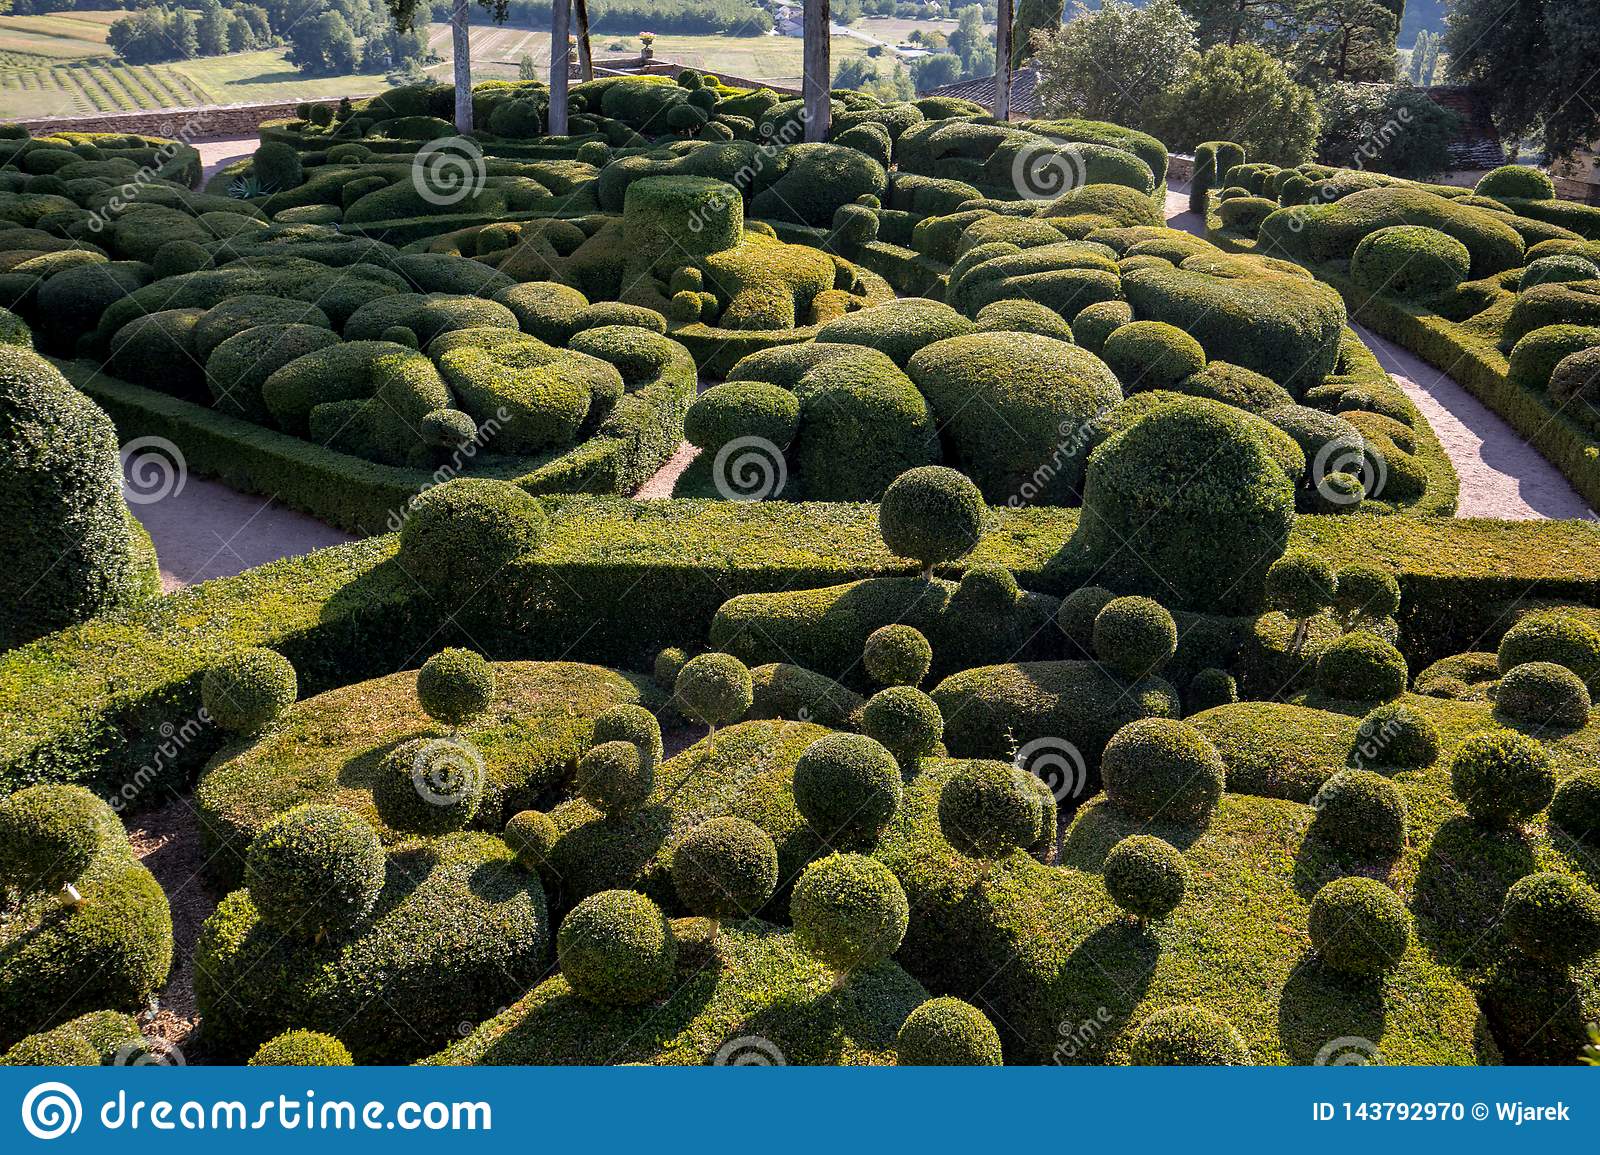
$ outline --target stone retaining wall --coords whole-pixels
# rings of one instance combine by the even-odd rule
[[[263,122],[293,118],[299,102],[268,103],[139,111],[89,116],[24,119],[19,121],[37,135],[51,131],[134,133],[177,139],[190,143],[212,139],[254,135]],[[336,100],[307,102],[337,105]],[[352,101],[368,94],[352,94]]]

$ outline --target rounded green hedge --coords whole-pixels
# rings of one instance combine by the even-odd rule
[[[1168,842],[1151,835],[1135,834],[1122,839],[1110,851],[1102,868],[1107,891],[1120,908],[1140,920],[1165,918],[1180,904],[1187,888],[1188,870],[1182,854]]]
[[[901,772],[893,752],[869,736],[834,733],[817,740],[802,752],[795,764],[792,785],[795,806],[820,838],[829,845],[846,847],[871,845],[899,808],[903,787]]]
[[[1559,407],[1574,402],[1579,403],[1578,411],[1581,415],[1586,409],[1600,412],[1600,345],[1568,354],[1560,360],[1551,373],[1548,386],[1551,398]]]
[[[987,1017],[977,1008],[957,998],[947,996],[928,1000],[914,1009],[902,1025],[897,1035],[896,1050],[899,1065],[914,1066],[997,1066],[1002,1064],[1002,1050],[997,1031]]]
[[[1139,679],[1158,672],[1176,653],[1178,637],[1176,624],[1171,614],[1154,599],[1136,596],[1114,598],[1095,616],[1092,633],[1094,653],[1099,660],[1129,679]]]
[[[1349,760],[1357,768],[1376,766],[1412,770],[1430,767],[1438,757],[1441,741],[1438,729],[1430,720],[1413,708],[1400,702],[1388,702],[1375,707],[1364,716],[1357,729]]]
[[[1580,254],[1572,253],[1547,256],[1534,259],[1525,266],[1518,284],[1518,291],[1525,291],[1543,284],[1600,279],[1600,264]]]
[[[878,628],[868,636],[863,649],[863,665],[869,677],[882,686],[919,686],[927,674],[932,662],[932,646],[923,634],[912,626],[897,623]]]
[[[1318,891],[1310,906],[1308,929],[1313,947],[1324,962],[1335,970],[1362,977],[1384,973],[1397,967],[1410,940],[1410,917],[1403,902],[1390,887],[1375,879],[1364,877],[1342,877],[1329,882]]]
[[[1407,835],[1407,809],[1395,784],[1381,775],[1361,769],[1344,769],[1334,773],[1320,787],[1311,802],[1315,815],[1311,827],[1312,833],[1334,847],[1358,856],[1377,858],[1393,858],[1403,851]]]
[[[551,851],[560,833],[550,814],[535,810],[523,810],[515,814],[508,820],[502,837],[515,854],[519,865],[530,872],[539,873],[550,867]]]
[[[1354,563],[1338,570],[1335,603],[1342,613],[1357,619],[1389,619],[1398,613],[1401,602],[1400,586],[1394,576],[1386,570],[1366,563]]]
[[[264,1043],[247,1062],[247,1066],[303,1066],[326,1067],[353,1066],[354,1061],[347,1047],[332,1035],[310,1030],[299,1029],[285,1032]]]
[[[1591,705],[1590,695],[1583,681],[1565,667],[1551,662],[1525,662],[1506,672],[1495,691],[1496,711],[1510,720],[1542,727],[1579,728],[1587,722]]]
[[[753,701],[753,687],[749,670],[741,661],[727,654],[713,652],[695,656],[684,663],[677,675],[674,686],[674,701],[682,711],[711,728],[737,721],[750,707]]]
[[[624,814],[639,807],[649,797],[654,785],[654,765],[643,758],[639,748],[632,742],[616,740],[600,743],[590,748],[579,760],[574,777],[574,786],[578,794],[595,809],[608,816]]]
[[[1184,692],[1185,715],[1191,715],[1213,708],[1239,702],[1240,696],[1237,680],[1230,672],[1217,667],[1207,667],[1198,671],[1190,680]]]
[[[1351,258],[1351,274],[1358,284],[1370,292],[1388,294],[1410,300],[1426,299],[1454,288],[1469,276],[1471,255],[1465,244],[1446,233],[1424,226],[1399,225],[1376,230],[1360,240]]]
[[[463,828],[476,814],[484,792],[485,768],[480,753],[463,739],[415,738],[401,743],[384,755],[372,779],[373,802],[381,821],[398,832],[434,836]]]
[[[1056,617],[1057,624],[1070,643],[1085,657],[1094,657],[1094,624],[1101,610],[1117,597],[1113,592],[1100,586],[1084,586],[1067,593],[1061,600]]]
[[[1031,784],[1032,775],[1008,763],[991,760],[974,760],[962,763],[941,789],[938,802],[938,822],[945,840],[967,857],[996,858],[1033,844],[1039,821],[1038,799]]]
[[[288,659],[272,650],[255,647],[231,656],[207,670],[202,680],[202,701],[209,717],[223,728],[246,734],[258,733],[283,716],[295,702],[298,690],[296,672]]]
[[[800,402],[792,391],[767,383],[734,381],[715,386],[700,395],[690,406],[684,420],[684,434],[686,439],[706,452],[714,454],[725,445],[739,438],[756,436],[782,451],[793,441],[800,422]]]
[[[1177,326],[1157,321],[1139,320],[1120,326],[1107,335],[1099,354],[1122,384],[1126,393],[1162,389],[1174,389],[1180,382],[1206,368],[1206,353],[1199,341]]]
[[[836,853],[810,863],[796,882],[790,904],[795,936],[804,948],[837,971],[848,972],[868,967],[892,955],[901,945],[909,923],[909,904],[904,891],[894,874],[878,860],[860,855]]]
[[[1509,164],[1492,169],[1481,178],[1474,187],[1475,195],[1490,197],[1536,200],[1554,200],[1556,195],[1553,181],[1547,174],[1533,167]]]
[[[1487,826],[1507,826],[1531,817],[1550,803],[1555,790],[1555,775],[1547,752],[1537,740],[1507,729],[1482,731],[1468,737],[1458,746],[1451,763],[1451,789],[1473,819]]]
[[[386,858],[376,832],[354,812],[338,806],[306,803],[292,808],[271,821],[250,843],[246,856],[246,884],[262,919],[283,933],[301,938],[320,938],[329,933],[344,935],[371,912],[385,881]]]
[[[495,677],[493,667],[477,652],[463,648],[448,648],[428,658],[417,674],[417,694],[419,702],[429,716],[448,726],[459,727],[486,709],[495,694]]]
[[[890,686],[873,695],[863,708],[860,724],[862,733],[875,740],[891,753],[902,768],[913,771],[919,759],[933,753],[943,736],[943,718],[938,706],[926,693],[911,686]]]
[[[1097,301],[1078,311],[1071,323],[1073,335],[1077,343],[1098,356],[1112,333],[1133,321],[1133,311],[1127,302],[1119,300]]]
[[[935,564],[956,560],[971,551],[981,535],[986,513],[982,495],[970,479],[957,471],[941,466],[924,466],[904,472],[893,481],[883,495],[878,512],[878,527],[888,549],[898,556],[916,559],[929,572]]]
[[[1317,685],[1322,692],[1334,698],[1360,702],[1386,701],[1398,697],[1406,688],[1408,672],[1404,657],[1391,643],[1369,630],[1356,630],[1339,638],[1324,650],[1317,664]]]
[[[514,484],[483,479],[455,478],[422,493],[413,502],[400,532],[397,564],[426,587],[447,590],[458,587],[465,573],[484,580],[519,556],[537,549],[547,530],[547,519],[539,501]]]
[[[1211,742],[1190,723],[1168,718],[1144,718],[1129,723],[1116,732],[1106,745],[1101,761],[1101,772],[1108,799],[1131,818],[1172,824],[1206,824],[1220,800],[1224,788],[1225,768],[1221,756]]]
[[[650,1001],[672,981],[678,948],[665,915],[647,896],[628,890],[609,890],[586,897],[563,919],[557,935],[557,953],[562,975],[580,997],[602,1006],[628,1006]]]
[[[671,877],[676,893],[687,909],[699,916],[716,919],[751,917],[772,897],[778,882],[778,860],[776,847],[770,835],[750,821],[738,817],[726,816],[706,820],[690,830],[672,850]]]
[[[1132,1035],[1128,1045],[1130,1061],[1136,1066],[1230,1066],[1251,1064],[1251,1056],[1244,1039],[1233,1025],[1215,1013],[1199,1006],[1180,1005],[1163,1008],[1149,1015]]]
[[[1512,626],[1503,637],[1497,651],[1499,670],[1502,675],[1519,665],[1529,662],[1549,662],[1564,666],[1589,685],[1600,679],[1600,633],[1580,619],[1558,613],[1540,613],[1527,616]]]
[[[1501,926],[1508,940],[1527,956],[1552,966],[1563,967],[1579,962],[1600,950],[1600,894],[1580,879],[1564,873],[1542,872],[1523,876],[1507,890],[1502,909]]]
[[[1556,790],[1550,806],[1549,816],[1550,824],[1575,838],[1590,841],[1600,840],[1600,769],[1584,769],[1566,779]]]
[[[1338,579],[1332,566],[1326,559],[1308,551],[1294,550],[1286,553],[1269,566],[1266,575],[1266,604],[1295,620],[1306,619],[1335,603],[1338,587]]]
[[[101,821],[104,805],[83,787],[61,784],[38,784],[22,788],[0,802],[0,880],[26,894],[54,891],[80,877],[104,844],[104,828]]]

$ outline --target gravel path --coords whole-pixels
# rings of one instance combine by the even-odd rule
[[[1594,518],[1593,512],[1560,472],[1522,439],[1511,426],[1451,378],[1407,350],[1357,324],[1357,332],[1398,385],[1420,409],[1433,428],[1462,482],[1457,516],[1523,520],[1547,518]],[[1168,225],[1201,236],[1205,234],[1204,220],[1188,210],[1187,194],[1170,191],[1167,195]]]

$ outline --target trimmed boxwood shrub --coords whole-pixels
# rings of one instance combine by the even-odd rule
[[[1037,302],[1019,299],[1007,299],[992,302],[982,307],[975,317],[978,332],[1002,331],[1030,333],[1070,342],[1075,341],[1071,325],[1057,312]]]
[[[1600,769],[1584,769],[1566,779],[1556,790],[1550,806],[1549,816],[1550,824],[1576,838],[1590,841],[1600,839]]]
[[[25,894],[55,891],[80,877],[100,850],[107,831],[101,819],[104,804],[82,787],[56,784],[39,784],[23,788],[0,802],[0,880]]]
[[[1140,320],[1118,327],[1105,340],[1100,355],[1111,368],[1128,394],[1143,390],[1170,389],[1186,378],[1203,370],[1206,364],[1205,350],[1197,340],[1176,326],[1157,321]]]
[[[1094,625],[1102,609],[1117,597],[1113,592],[1100,586],[1091,585],[1072,590],[1062,598],[1056,617],[1057,624],[1069,642],[1085,657],[1095,657],[1094,636]]]
[[[495,680],[493,668],[480,654],[466,648],[448,648],[428,658],[417,674],[417,696],[422,707],[432,718],[452,728],[459,727],[486,709],[494,696]]]
[[[1458,746],[1451,763],[1451,789],[1473,819],[1487,826],[1507,826],[1531,817],[1549,804],[1554,794],[1555,776],[1547,751],[1537,740],[1511,730],[1497,729],[1472,734]]]
[[[54,1067],[99,1066],[104,1062],[101,1053],[78,1031],[64,1026],[51,1031],[28,1036],[18,1042],[0,1057],[0,1065],[15,1066],[50,1066]]]
[[[1584,412],[1583,406],[1600,413],[1600,345],[1568,354],[1558,362],[1551,374],[1548,387],[1552,399],[1559,407],[1575,401],[1580,402],[1579,413]]]
[[[1134,314],[1131,307],[1125,300],[1097,301],[1078,311],[1071,323],[1073,335],[1077,343],[1098,356],[1109,337],[1115,330],[1132,322]]]
[[[659,907],[647,897],[634,891],[611,890],[588,896],[573,909],[562,922],[557,935],[557,953],[563,977],[578,995],[601,1006],[626,1006],[650,1001],[672,981],[678,948],[666,918]]]
[[[483,479],[453,478],[417,496],[400,533],[397,565],[432,590],[457,588],[464,574],[471,573],[484,580],[516,558],[537,549],[547,530],[547,518],[537,500],[514,484]]]
[[[207,670],[202,682],[202,696],[206,713],[220,726],[244,734],[259,733],[284,715],[294,703],[298,690],[296,672],[287,658],[270,649],[256,648],[242,652]]]
[[[1295,621],[1305,619],[1334,604],[1339,582],[1331,564],[1318,554],[1302,550],[1291,550],[1273,562],[1267,571],[1265,581],[1267,607],[1279,610]]]
[[[1440,751],[1441,739],[1437,727],[1425,716],[1412,707],[1400,702],[1388,702],[1375,707],[1364,716],[1358,728],[1348,760],[1356,769],[1376,766],[1410,770],[1423,769],[1434,764]]]
[[[924,692],[911,686],[891,686],[880,691],[867,701],[861,713],[860,727],[863,733],[878,742],[893,755],[897,763],[905,770],[914,771],[917,761],[935,750],[943,735],[943,718],[936,703]]]
[[[1500,674],[1504,675],[1517,666],[1529,662],[1550,662],[1564,666],[1589,685],[1600,679],[1600,632],[1578,618],[1556,612],[1542,612],[1525,617],[1509,628],[1501,640],[1497,655]]]
[[[1473,188],[1476,195],[1499,199],[1506,198],[1536,200],[1554,200],[1556,195],[1552,179],[1545,173],[1533,167],[1510,164],[1492,169],[1481,178]]]
[[[601,813],[609,816],[624,814],[638,807],[649,797],[654,784],[654,764],[644,759],[638,746],[628,741],[615,740],[601,742],[585,752],[579,761],[574,778],[575,789],[582,798]]]
[[[1157,602],[1150,598],[1132,596],[1111,599],[1095,616],[1092,632],[1094,653],[1098,660],[1129,679],[1139,679],[1158,672],[1175,655],[1178,639],[1177,627],[1172,615]]]
[[[912,626],[895,623],[878,628],[867,637],[863,652],[863,665],[869,677],[882,686],[919,686],[928,673],[932,659],[931,645],[923,634]]]
[[[1188,871],[1183,855],[1167,841],[1151,835],[1135,834],[1124,838],[1111,849],[1104,862],[1103,875],[1108,893],[1117,905],[1138,920],[1161,919],[1170,914],[1182,900],[1187,887]]]
[[[1250,1065],[1251,1056],[1245,1041],[1234,1026],[1216,1013],[1197,1006],[1180,1005],[1163,1008],[1149,1015],[1134,1033],[1128,1044],[1130,1062],[1142,1066],[1219,1066]]]
[[[1312,944],[1324,963],[1338,971],[1361,977],[1382,974],[1398,966],[1410,939],[1410,917],[1401,899],[1384,883],[1368,877],[1343,877],[1327,883],[1317,893],[1310,906],[1308,929]]]
[[[1580,879],[1564,873],[1543,872],[1527,875],[1515,882],[1506,892],[1501,917],[1501,925],[1508,940],[1528,957],[1555,967],[1563,967],[1577,963],[1600,950],[1600,894]]]
[[[1337,573],[1335,603],[1342,614],[1354,621],[1390,619],[1398,613],[1401,602],[1400,586],[1394,576],[1385,569],[1365,563],[1356,563],[1339,568]]]
[[[1374,293],[1383,293],[1410,300],[1423,300],[1453,289],[1469,276],[1471,254],[1463,243],[1450,235],[1426,226],[1399,225],[1379,229],[1362,238],[1351,258],[1351,275],[1358,285]]]
[[[1315,813],[1310,832],[1334,847],[1358,856],[1390,859],[1403,852],[1407,835],[1407,809],[1395,785],[1382,775],[1359,769],[1347,769],[1336,772],[1323,783],[1310,803]]]
[[[1398,697],[1406,688],[1408,673],[1404,657],[1392,644],[1376,634],[1363,629],[1342,636],[1324,650],[1317,666],[1317,685],[1322,692],[1334,698],[1357,702],[1385,701]]]
[[[1579,728],[1587,722],[1591,705],[1590,695],[1583,681],[1565,667],[1551,662],[1525,662],[1506,672],[1495,691],[1496,710],[1507,719],[1542,727]]]
[[[263,1044],[247,1062],[248,1066],[301,1066],[324,1067],[352,1066],[355,1062],[347,1047],[332,1035],[310,1030],[291,1030],[277,1036]]]
[[[819,344],[838,343],[863,346],[881,351],[903,368],[919,350],[932,343],[972,332],[974,323],[943,302],[919,298],[903,298],[860,310],[830,321],[819,330],[815,339]]]
[[[1506,376],[1507,381],[1520,388],[1540,393],[1551,385],[1556,368],[1568,357],[1600,346],[1600,326],[1558,323],[1541,326],[1519,338],[1511,349]]]
[[[1540,257],[1530,261],[1524,268],[1518,284],[1518,291],[1525,291],[1541,284],[1600,279],[1600,265],[1589,258],[1576,253]]]
[[[726,444],[742,437],[758,437],[782,451],[793,441],[800,419],[800,403],[794,392],[767,383],[734,381],[712,387],[692,402],[684,419],[684,437],[706,452],[714,454]]]
[[[434,836],[463,828],[476,813],[484,791],[485,771],[481,756],[465,739],[415,738],[402,743],[385,754],[372,780],[373,803],[381,820],[395,831]]]
[[[753,689],[749,669],[736,658],[723,653],[711,652],[689,659],[680,669],[674,682],[674,703],[685,713],[706,725],[713,731],[719,726],[737,721],[750,708],[753,701]]]
[[[992,760],[975,760],[963,763],[941,788],[938,805],[939,826],[945,840],[968,858],[998,858],[1032,844],[1037,833],[1039,820],[1038,801],[1030,784],[1031,774],[1010,764]]]
[[[806,748],[795,764],[792,788],[796,807],[821,839],[831,845],[842,847],[870,845],[899,808],[902,792],[902,780],[898,764],[890,750],[871,737],[838,733],[825,736]]]
[[[508,820],[503,833],[504,840],[515,854],[519,865],[530,872],[539,873],[549,868],[551,850],[560,833],[549,814],[535,810],[524,810],[515,814]]]
[[[1189,723],[1169,718],[1145,718],[1128,723],[1114,734],[1102,753],[1101,770],[1108,799],[1121,810],[1133,818],[1176,825],[1207,824],[1222,795],[1226,771],[1221,756],[1209,740]]]
[[[672,850],[671,875],[674,889],[686,908],[696,915],[717,920],[753,916],[772,896],[778,883],[778,860],[776,847],[770,835],[749,820],[731,816],[711,818],[691,829]]]
[[[899,1030],[896,1042],[898,1064],[908,1066],[973,1066],[1002,1064],[1002,1049],[998,1034],[989,1019],[977,1008],[957,998],[946,996],[928,1000],[913,1010]]]
[[[1215,667],[1208,667],[1200,670],[1190,679],[1183,696],[1186,716],[1239,701],[1240,695],[1236,679],[1228,671]]]
[[[385,882],[385,854],[375,831],[358,815],[340,806],[302,803],[277,817],[251,841],[246,857],[246,883],[263,920],[288,936],[319,939],[328,933],[343,935],[369,915]]]
[[[795,936],[803,947],[839,973],[865,969],[893,954],[901,946],[909,921],[909,905],[903,888],[892,872],[878,860],[856,854],[835,853],[810,863],[796,882],[790,904]]]
[[[926,466],[910,470],[897,477],[883,494],[878,513],[878,523],[885,545],[898,556],[913,558],[921,563],[925,575],[930,577],[935,564],[957,560],[971,551],[981,535],[986,515],[982,494],[970,479],[953,469],[939,466]]]

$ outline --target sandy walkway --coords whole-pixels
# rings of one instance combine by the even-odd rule
[[[201,186],[220,168],[233,161],[253,154],[259,142],[258,137],[253,135],[196,142],[195,146],[204,165]]]

